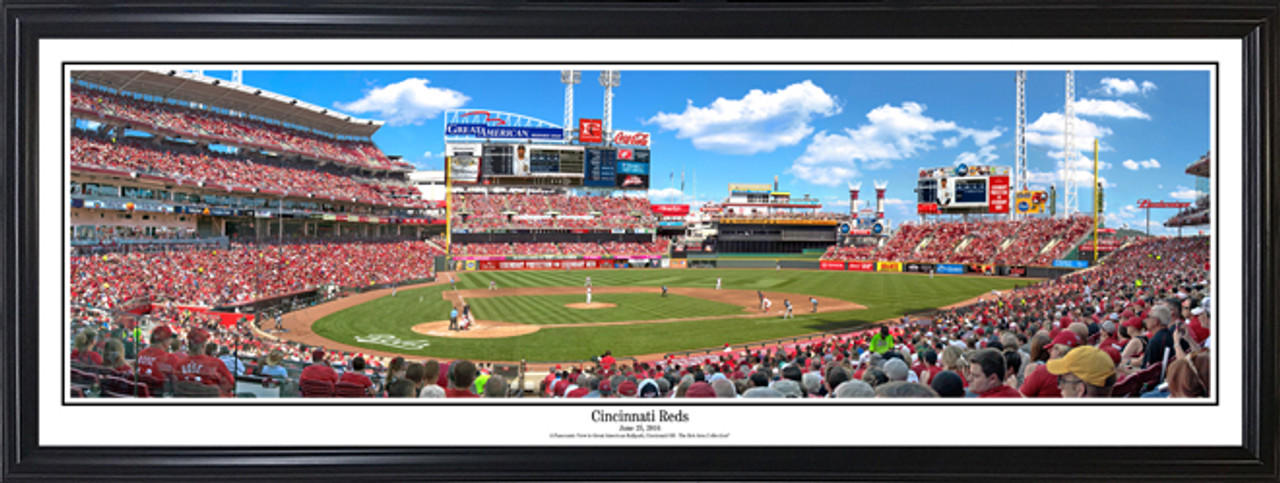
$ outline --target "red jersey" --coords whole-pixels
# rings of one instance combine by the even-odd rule
[[[1018,390],[1003,384],[979,395],[978,398],[1022,398],[1023,396]]]
[[[233,391],[235,384],[235,380],[222,361],[215,357],[203,355],[185,357],[178,361],[176,367],[176,375],[192,377],[207,385],[217,385],[225,395]]]
[[[85,364],[102,365],[103,359],[99,353],[92,351],[86,351],[82,352],[76,348],[72,350],[71,358],[73,362],[77,362]]]
[[[349,371],[344,373],[339,377],[339,382],[344,382],[358,385],[367,390],[369,388],[373,386],[372,382],[366,375]]]
[[[148,375],[153,375],[158,377],[174,375],[178,358],[159,347],[152,346],[138,352],[137,363],[139,374]]]
[[[1058,398],[1062,397],[1061,392],[1057,384],[1057,377],[1049,373],[1045,364],[1039,364],[1031,375],[1027,376],[1022,385],[1020,391],[1025,397],[1044,398]]]
[[[616,362],[615,358],[611,355],[602,357],[600,365],[603,369],[608,370],[612,368]]]
[[[313,364],[305,368],[300,375],[299,381],[310,380],[319,380],[328,382],[334,385],[339,379],[337,373],[331,367],[326,364]]]
[[[461,389],[449,388],[445,390],[446,398],[478,398],[481,397],[473,393],[466,389]]]

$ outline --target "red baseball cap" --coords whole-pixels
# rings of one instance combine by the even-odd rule
[[[205,343],[210,339],[211,335],[208,331],[202,328],[198,328],[191,331],[188,335],[188,341],[192,343],[199,344]]]
[[[153,329],[151,333],[151,338],[156,339],[168,339],[172,337],[173,333],[171,329],[166,325],[161,325]]]
[[[604,379],[600,381],[598,388],[602,392],[609,392],[611,389],[611,385],[609,379]]]
[[[620,395],[630,397],[635,397],[637,390],[637,385],[633,382],[629,381],[625,381],[620,383],[617,389],[617,393]]]
[[[1057,334],[1052,341],[1050,345],[1055,345],[1062,344],[1074,349],[1079,343],[1079,338],[1073,331],[1065,330]]]
[[[1129,327],[1137,329],[1141,329],[1143,327],[1142,320],[1138,317],[1134,316],[1127,319],[1120,325],[1123,327]]]
[[[582,398],[591,391],[586,388],[580,387],[568,392],[565,396],[567,398]]]
[[[716,394],[711,385],[705,382],[695,382],[688,390],[686,393],[686,398],[715,398]]]

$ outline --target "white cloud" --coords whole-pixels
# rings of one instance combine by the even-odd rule
[[[885,198],[885,206],[900,206],[909,205],[914,206],[916,202],[897,198]]]
[[[1189,200],[1193,200],[1197,198],[1199,194],[1196,190],[1183,186],[1177,186],[1176,190],[1170,193],[1170,197],[1176,199]]]
[[[431,158],[438,155],[430,151],[425,151],[422,155],[423,158]]]
[[[1131,159],[1126,160],[1122,163],[1125,168],[1136,171],[1141,168],[1148,169],[1153,169],[1160,168],[1160,163],[1154,157],[1146,160],[1138,161]]]
[[[1052,156],[1061,158],[1064,140],[1065,116],[1060,112],[1044,113],[1034,122],[1027,126],[1026,141],[1029,146],[1037,146],[1046,150]],[[1092,158],[1093,138],[1103,138],[1114,133],[1110,128],[1096,124],[1088,120],[1077,117],[1074,121],[1074,139],[1073,146],[1077,154],[1077,159],[1084,158]]]
[[[1084,98],[1076,100],[1074,104],[1074,110],[1078,116],[1088,116],[1122,118],[1151,119],[1150,115],[1142,111],[1132,104],[1123,101],[1115,100],[1101,100]]]
[[[648,195],[650,199],[665,200],[678,199],[683,196],[683,192],[678,189],[671,187],[660,189],[648,189]]]
[[[934,119],[923,114],[926,106],[913,102],[906,102],[898,106],[886,104],[869,111],[865,116],[869,122],[856,128],[846,128],[836,133],[820,132],[814,135],[811,143],[788,171],[805,181],[823,186],[837,186],[858,175],[861,169],[878,169],[890,167],[895,160],[907,159],[934,148],[935,133],[957,131],[960,138],[969,137],[977,144],[985,145],[1000,134],[1000,130],[983,131],[957,127],[954,122]],[[944,146],[950,141],[943,140]]]
[[[942,140],[943,147],[947,148],[951,148],[956,147],[959,143],[961,139],[958,135],[953,137],[950,137]]]
[[[723,153],[747,155],[773,151],[779,147],[797,144],[815,131],[809,122],[817,116],[828,117],[842,112],[837,99],[808,80],[771,92],[753,89],[740,99],[718,98],[706,107],[696,107],[690,100],[683,113],[669,113],[661,112],[644,122],[656,124],[663,130],[675,130],[677,138],[690,139],[695,148]]]
[[[428,87],[429,80],[422,78],[409,78],[399,82],[368,90],[361,99],[348,103],[335,102],[335,106],[339,109],[356,113],[375,113],[392,126],[419,125],[425,120],[434,118],[445,110],[463,106],[471,98],[453,89]]]
[[[1157,89],[1157,85],[1150,81],[1142,81],[1140,84],[1132,79],[1121,79],[1108,77],[1100,80],[1101,87],[1093,92],[1098,92],[1112,96],[1117,96],[1140,93],[1146,95],[1151,91]]]
[[[994,153],[996,146],[990,144],[980,147],[979,152],[964,152],[957,156],[952,165],[966,164],[969,165],[981,165],[993,163],[999,156]]]

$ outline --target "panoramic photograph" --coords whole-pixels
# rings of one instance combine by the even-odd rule
[[[238,404],[323,398],[358,404],[383,399],[508,399],[507,403],[594,400],[775,399],[775,404],[824,403],[834,399],[927,400],[1110,398],[1157,404],[1159,399],[1215,400],[1213,209],[1214,73],[1208,69],[1135,70],[1083,64],[1076,69],[794,70],[674,70],[620,64],[616,70],[339,67],[288,70],[188,70],[158,66],[68,71],[64,89],[65,245],[64,403],[153,403],[175,398],[236,399]],[[597,411],[608,422],[642,422],[656,413]]]

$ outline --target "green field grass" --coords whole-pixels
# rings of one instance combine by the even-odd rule
[[[479,319],[542,325],[549,324],[574,324],[596,322],[608,322],[734,315],[745,313],[743,307],[692,297],[687,297],[670,294],[665,299],[656,293],[600,294],[593,295],[593,303],[614,303],[617,307],[600,309],[564,309],[565,304],[585,302],[585,294],[579,295],[521,296],[467,299]]]
[[[524,336],[493,339],[465,339],[430,337],[413,332],[410,328],[421,322],[446,320],[451,306],[440,294],[450,288],[448,283],[420,289],[401,290],[397,297],[384,297],[331,314],[317,321],[312,329],[319,335],[348,344],[427,357],[543,361],[585,359],[611,349],[615,355],[633,355],[717,347],[727,343],[740,343],[850,328],[958,302],[990,291],[1034,283],[1030,280],[938,276],[931,279],[924,275],[848,272],[703,269],[636,269],[587,271],[470,272],[457,275],[459,289],[486,289],[491,279],[500,287],[583,286],[585,276],[591,276],[594,286],[714,287],[717,276],[723,278],[723,288],[780,292],[830,297],[862,304],[868,309],[810,315],[798,313],[796,318],[722,319],[638,325],[548,328]],[[525,323],[562,319],[597,310],[582,311],[564,308],[563,303],[584,301],[583,296],[571,296],[572,300],[557,304],[549,302],[522,321],[514,311],[502,317]],[[357,342],[355,337],[386,333],[407,341],[429,340],[431,346],[415,351]],[[483,320],[494,318],[487,310],[496,310],[517,297],[487,299],[492,305],[483,312],[471,301]],[[663,300],[654,296],[655,305]]]

